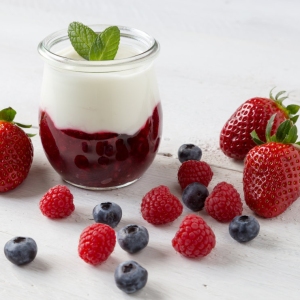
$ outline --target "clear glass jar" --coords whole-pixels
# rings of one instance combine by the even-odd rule
[[[121,33],[120,45],[116,58],[109,61],[87,61],[80,58],[72,47],[67,34],[67,30],[58,31],[47,37],[39,44],[38,50],[45,62],[39,113],[40,135],[44,150],[50,163],[66,182],[82,188],[93,189],[111,189],[126,186],[138,180],[148,168],[154,159],[160,143],[162,128],[162,114],[161,105],[153,63],[159,51],[159,45],[155,39],[140,30],[119,26]],[[90,27],[96,32],[101,32],[110,25],[95,25]]]

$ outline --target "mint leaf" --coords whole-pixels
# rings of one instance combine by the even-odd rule
[[[77,22],[73,22],[69,25],[68,30],[68,35],[72,45],[77,53],[82,57],[86,59],[87,60],[89,60],[89,55],[90,49],[95,40],[97,36],[97,35],[92,29],[85,25],[81,23]]]
[[[89,58],[91,60],[113,60],[115,57],[117,53],[119,47],[120,39],[120,31],[118,27],[116,26],[112,26],[107,28],[99,35],[98,35],[90,49]]]
[[[92,61],[97,61],[101,60],[101,56],[103,52],[104,46],[103,42],[102,41],[100,33],[96,38],[90,49],[89,54],[89,60]]]

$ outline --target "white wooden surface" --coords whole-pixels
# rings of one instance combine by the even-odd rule
[[[225,180],[235,185],[242,195],[242,174],[243,164],[234,162],[223,155],[218,147],[219,132],[227,119],[242,102],[254,96],[267,96],[270,89],[275,86],[290,92],[290,102],[300,102],[299,80],[300,76],[300,2],[296,0],[247,0],[243,1],[233,0],[200,1],[196,0],[143,0],[95,0],[85,1],[73,0],[42,1],[0,0],[0,52],[1,108],[12,106],[18,111],[18,121],[34,124],[33,132],[37,132],[39,95],[42,78],[43,63],[36,51],[37,44],[47,35],[66,26],[73,21],[80,21],[86,24],[104,23],[125,25],[141,29],[156,37],[161,45],[161,52],[156,64],[157,73],[164,114],[164,135],[159,154],[154,163],[141,180],[129,187],[109,192],[93,192],[70,187],[75,199],[76,210],[69,218],[59,221],[48,220],[39,212],[38,202],[47,189],[62,182],[58,175],[52,170],[43,152],[38,136],[33,138],[35,153],[33,165],[28,177],[22,185],[13,191],[0,195],[0,248],[11,238],[17,235],[29,236],[35,239],[39,248],[36,260],[26,267],[16,267],[6,260],[4,254],[0,255],[0,299],[135,299],[254,299],[300,299],[300,240],[299,236],[300,202],[296,202],[282,215],[273,219],[259,219],[261,226],[260,234],[256,239],[245,245],[238,244],[228,235],[228,225],[216,222],[204,212],[199,213],[214,230],[217,240],[217,246],[207,258],[193,260],[185,258],[175,252],[171,245],[171,241],[182,219],[189,211],[185,208],[182,216],[171,224],[163,226],[153,226],[146,223],[141,216],[139,206],[143,195],[151,188],[164,183],[180,198],[180,191],[176,176],[179,165],[176,155],[179,145],[188,142],[197,143],[203,150],[203,159],[212,165],[214,175],[209,190],[219,182]],[[130,223],[137,223],[147,227],[150,234],[149,246],[137,255],[129,255],[117,245],[111,257],[102,265],[95,267],[86,264],[77,256],[77,245],[79,236],[84,227],[92,223],[92,208],[102,201],[114,201],[122,206],[124,217],[116,230]],[[130,296],[118,290],[114,283],[113,272],[117,264],[128,259],[134,259],[146,267],[149,273],[148,285],[141,291]],[[252,213],[244,204],[244,214]]]

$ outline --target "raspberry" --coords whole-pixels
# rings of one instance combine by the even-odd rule
[[[78,248],[78,252],[80,257],[87,263],[94,265],[99,264],[107,260],[107,259],[113,251],[116,243],[116,238],[115,231],[108,225],[101,223],[94,223],[84,229],[80,236]]]
[[[211,193],[207,198],[205,202],[205,208],[208,214],[215,219],[220,222],[229,222],[235,217],[242,214],[243,207],[240,195],[234,187],[235,186],[225,182],[221,182],[216,185]]]
[[[42,213],[46,216],[53,219],[58,218],[63,218],[68,216],[74,211],[75,207],[73,201],[73,196],[70,191],[66,186],[62,185],[57,185],[48,190],[45,194],[40,201],[39,206]]]
[[[173,221],[178,218],[181,214],[183,209],[183,205],[181,203],[178,198],[169,191],[168,187],[162,185],[157,187],[156,187],[151,190],[143,197],[141,205],[141,212],[144,219],[150,223],[156,225],[165,224]]]
[[[189,160],[184,162],[183,162],[178,171],[178,180],[181,187],[183,189],[188,185],[194,182],[198,182],[206,186],[206,188],[209,184],[213,176],[213,173],[210,167],[206,162],[202,161]]]
[[[175,236],[172,241],[172,245],[176,251],[187,257],[191,258],[202,257],[208,255],[215,246],[216,242],[215,234],[202,218],[194,214],[190,214],[185,217],[182,222]]]

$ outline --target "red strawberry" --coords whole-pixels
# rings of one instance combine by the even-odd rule
[[[39,206],[42,213],[46,216],[53,219],[64,218],[70,215],[75,209],[73,201],[73,196],[70,191],[66,186],[62,185],[57,185],[48,190],[45,194],[40,201]]]
[[[260,144],[249,151],[246,157],[243,178],[243,185],[245,200],[248,206],[257,214],[264,217],[269,218],[277,216],[284,212],[300,195],[300,152],[298,148],[295,144],[297,137],[297,127],[289,120],[284,121],[279,127],[275,136],[270,135],[273,120],[275,116],[272,116],[266,130],[266,138],[267,142],[263,144],[254,133],[252,135],[255,141]]]
[[[116,243],[116,238],[115,231],[108,225],[101,223],[96,223],[89,226],[84,229],[80,236],[78,248],[78,253],[81,258],[87,263],[94,265],[98,265],[107,260],[113,251]]]
[[[208,214],[215,219],[220,222],[229,222],[235,217],[242,214],[243,207],[240,195],[234,187],[235,186],[225,182],[221,182],[216,185],[211,193],[207,198],[205,202],[205,208]]]
[[[188,161],[183,162],[178,171],[178,180],[181,187],[183,189],[188,185],[194,182],[198,182],[206,186],[206,188],[209,184],[213,176],[213,173],[210,166],[205,162],[203,161],[188,160]]]
[[[141,212],[144,219],[150,223],[156,225],[165,224],[173,221],[178,218],[181,214],[183,210],[183,206],[177,197],[169,191],[168,187],[162,185],[157,187],[156,187],[151,190],[143,197],[141,205]]]
[[[33,147],[29,137],[34,135],[27,135],[20,127],[30,128],[32,125],[24,125],[13,121],[17,112],[11,108],[7,108],[0,111],[0,192],[6,192],[12,190],[18,186],[24,181],[28,174],[33,160]]]
[[[215,246],[216,240],[214,233],[212,230],[201,217],[191,214],[185,217],[182,222],[175,236],[172,241],[172,245],[176,251],[187,257],[191,258],[202,257],[208,255]]]
[[[274,133],[280,124],[285,120],[290,118],[295,123],[298,117],[299,116],[293,116],[299,111],[299,106],[295,105],[289,105],[285,107],[282,102],[288,97],[279,97],[286,92],[280,92],[273,98],[271,90],[270,94],[270,98],[262,98],[256,97],[248,100],[239,107],[229,119],[221,130],[220,139],[220,147],[226,156],[239,160],[244,159],[249,150],[253,148],[255,144],[251,138],[250,133],[255,130],[259,138],[263,141],[265,141],[265,132],[268,121],[273,114],[277,114],[272,129],[272,134]]]

